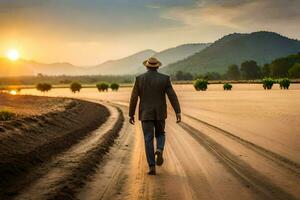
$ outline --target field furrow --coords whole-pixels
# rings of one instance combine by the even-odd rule
[[[58,199],[71,198],[75,195],[79,188],[83,186],[85,181],[94,170],[102,159],[104,155],[108,152],[109,148],[113,143],[123,125],[124,118],[122,113],[119,109],[109,106],[110,116],[106,122],[101,127],[94,131],[93,131],[91,135],[82,140],[77,144],[73,146],[68,150],[55,158],[50,162],[41,167],[39,170],[46,172],[36,181],[31,184],[22,191],[21,194],[16,197],[16,199]]]

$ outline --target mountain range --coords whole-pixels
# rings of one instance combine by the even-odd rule
[[[69,63],[53,63],[49,64],[41,63],[34,61],[25,60],[21,59],[16,61],[11,61],[6,58],[0,58],[0,77],[11,76],[31,76],[36,75],[40,73],[44,75],[64,75],[62,74],[71,75],[79,75],[84,73],[85,72],[84,68],[75,66]]]
[[[288,38],[276,33],[272,32],[261,31],[248,34],[244,34],[236,33],[228,35],[216,41],[208,47],[185,59],[169,65],[165,67],[162,71],[168,74],[172,74],[179,70],[192,73],[201,74],[208,72],[215,72],[224,73],[229,65],[234,64],[240,65],[243,62],[249,60],[253,60],[260,64],[268,63],[277,58],[300,52],[300,41]]]
[[[209,43],[199,44],[186,44],[182,45],[159,52],[154,52],[156,51],[150,49],[142,51],[127,57],[115,60],[108,61],[98,65],[90,67],[81,67],[73,65],[69,63],[55,63],[49,64],[39,63],[34,61],[20,60],[13,62],[10,61],[5,58],[0,58],[0,76],[30,76],[35,75],[39,73],[45,75],[112,75],[120,75],[137,74],[142,72],[146,69],[142,65],[143,61],[152,56],[156,57],[161,60],[164,66],[176,62],[194,54],[210,45]]]
[[[261,64],[268,63],[277,58],[300,52],[300,40],[291,39],[273,32],[261,31],[247,34],[236,33],[225,36],[211,44],[207,43],[185,44],[159,52],[150,49],[142,51],[127,57],[115,60],[108,61],[98,65],[90,67],[81,67],[73,65],[69,63],[58,63],[46,64],[33,61],[23,60],[12,62],[4,58],[0,58],[0,76],[31,76],[40,73],[44,75],[126,75],[139,74],[145,70],[141,62],[152,56],[158,58],[163,64],[161,71],[168,74],[173,74],[180,70],[186,72],[197,74],[202,74],[208,72],[215,72],[224,73],[229,65],[234,64],[240,65],[243,61],[254,60]]]

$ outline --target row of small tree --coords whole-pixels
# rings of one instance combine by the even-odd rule
[[[300,76],[300,54],[296,54],[298,55],[291,55],[287,57],[281,58],[275,60],[269,64],[264,64],[263,66],[259,66],[256,62],[252,60],[244,62],[241,64],[240,68],[236,65],[230,65],[227,70],[226,73],[226,78],[230,80],[240,80],[238,79],[252,80],[257,79],[263,77],[274,77],[278,78],[282,77],[299,78]]]
[[[36,89],[42,92],[47,92],[51,90],[52,89],[52,85],[48,83],[39,83],[36,85]]]
[[[96,86],[99,92],[109,91],[108,90],[110,87],[112,90],[113,91],[118,91],[119,87],[119,84],[117,83],[112,83],[110,84],[103,82],[96,84]],[[47,92],[51,90],[52,89],[52,85],[48,83],[39,83],[36,85],[36,89],[42,92]],[[82,90],[82,86],[81,84],[77,82],[74,82],[70,84],[70,89],[73,93],[80,92],[81,88]]]
[[[108,91],[109,88],[113,89],[111,90],[113,91],[117,91],[119,88],[119,84],[115,83],[113,83],[109,85],[108,83],[103,82],[101,83],[96,84],[96,86],[99,92]]]
[[[278,79],[278,80],[270,78],[265,78],[262,80],[263,86],[263,88],[266,89],[272,89],[272,86],[276,83],[278,83],[281,89],[289,89],[290,83],[291,83],[289,79],[288,78]]]
[[[278,79],[274,79],[267,77],[269,78],[266,78],[262,79],[263,88],[266,89],[272,89],[272,86],[276,83],[278,83],[280,87],[280,89],[289,89],[290,84],[291,82],[288,78]],[[195,89],[198,91],[206,91],[208,87],[208,81],[204,79],[196,79],[193,84]],[[226,82],[228,83],[224,83],[223,88],[225,90],[231,90],[233,86],[231,85],[233,84]]]
[[[194,88],[198,91],[206,91],[208,87],[208,83],[209,84],[207,80],[203,79],[196,79],[194,82]],[[224,83],[223,88],[225,90],[231,90],[232,88],[232,84],[230,83]]]
[[[300,53],[288,56],[276,59],[269,63],[263,65],[259,65],[256,61],[252,60],[244,61],[239,65],[233,64],[228,66],[226,72],[223,74],[216,72],[208,72],[204,74],[193,74],[190,72],[178,71],[172,75],[172,80],[192,80],[196,79],[217,80],[251,80],[260,79],[264,77],[282,78],[283,77],[296,78],[300,78]]]

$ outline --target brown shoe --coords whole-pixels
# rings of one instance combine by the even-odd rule
[[[161,166],[162,165],[164,161],[163,156],[163,152],[161,151],[156,151],[156,153],[155,153],[157,157],[156,158],[156,165]]]
[[[156,171],[155,166],[150,166],[149,169],[150,169],[148,173],[148,175],[156,175]]]

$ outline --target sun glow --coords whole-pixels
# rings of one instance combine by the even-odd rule
[[[10,49],[6,52],[6,56],[9,60],[14,61],[18,60],[20,57],[19,51],[15,49]]]
[[[12,95],[16,95],[17,93],[17,91],[15,90],[11,90],[9,93]]]

